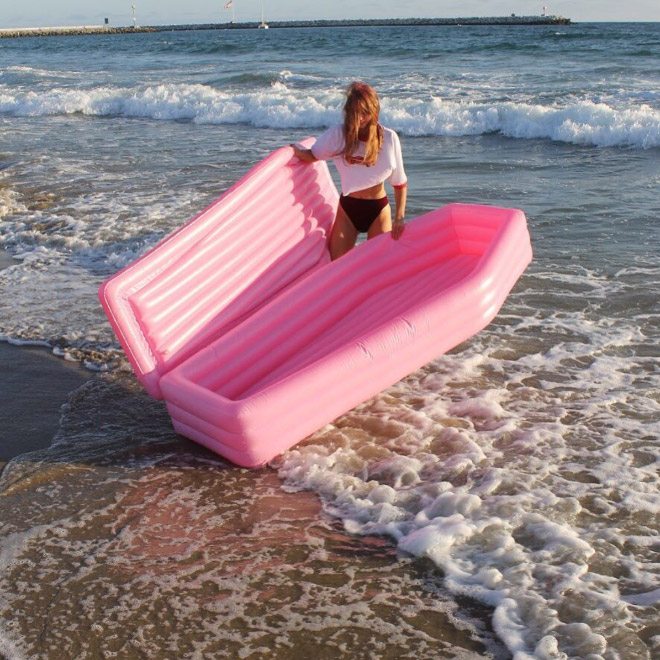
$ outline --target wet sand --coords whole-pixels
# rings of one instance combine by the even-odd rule
[[[35,452],[8,465],[2,474],[0,568],[0,659],[6,649],[11,657],[75,658],[130,657],[170,658],[174,647],[179,657],[198,657],[288,660],[354,658],[442,657],[453,660],[502,659],[510,657],[493,637],[486,611],[465,602],[462,613],[442,587],[442,575],[431,563],[399,559],[395,546],[387,539],[351,537],[338,522],[324,516],[316,493],[283,491],[275,469],[241,470],[174,433],[162,402],[152,400],[129,373],[98,376],[39,347],[17,347],[0,342],[0,360],[6,377],[2,379],[2,460],[28,452]],[[87,380],[72,398],[69,393]],[[59,429],[58,444],[50,444]],[[21,560],[13,562],[15,547]]]
[[[11,256],[2,250],[0,250],[0,270],[1,270],[10,266],[17,263]]]
[[[29,452],[48,447],[59,426],[60,408],[67,400],[69,394],[95,375],[78,363],[68,362],[54,355],[50,348],[34,346],[16,346],[0,341],[0,402],[0,472],[11,458]],[[0,250],[0,270],[17,263],[6,253]]]
[[[2,403],[0,410],[0,470],[10,458],[26,453],[48,447],[59,426],[60,408],[66,401],[70,393],[95,375],[77,363],[68,362],[54,355],[48,348],[27,346],[18,347],[0,341],[0,369],[3,375],[0,381],[0,399]]]
[[[442,576],[431,563],[399,559],[395,546],[386,539],[347,536],[340,522],[324,517],[318,497],[310,492],[284,492],[275,469],[241,470],[174,433],[163,403],[150,398],[129,373],[98,376],[80,365],[55,356],[47,347],[17,346],[0,341],[0,470],[2,476],[0,562],[0,657],[93,658],[112,656],[170,658],[173,650],[181,657],[302,659],[440,657],[454,660],[501,659],[509,657],[493,637],[486,612],[465,602],[462,613],[442,587]],[[14,263],[0,251],[0,267]],[[24,460],[6,461],[33,451]]]
[[[114,373],[96,377],[68,400],[56,444],[9,464],[0,479],[0,594],[0,658],[5,647],[9,657],[37,657],[45,660],[117,658],[195,658],[267,660],[397,660],[419,658],[454,660],[510,660],[510,656],[494,638],[483,608],[459,603],[442,587],[443,575],[431,562],[399,557],[395,546],[388,538],[350,536],[339,521],[324,515],[317,494],[305,491],[286,492],[275,469],[243,470],[174,433],[164,403],[151,399],[130,373]]]

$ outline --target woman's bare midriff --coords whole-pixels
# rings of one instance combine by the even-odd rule
[[[386,195],[384,183],[381,183],[376,185],[362,190],[351,192],[346,196],[362,199],[380,199]]]

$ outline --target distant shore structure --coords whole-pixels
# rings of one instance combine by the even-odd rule
[[[146,27],[111,27],[107,25],[102,25],[98,26],[74,26],[52,27],[12,28],[4,28],[0,29],[0,38],[23,37],[56,36],[69,36],[103,34],[117,34],[141,32],[154,32],[160,30]]]
[[[429,18],[393,19],[367,19],[280,21],[269,22],[268,27],[273,29],[282,28],[356,27],[401,26],[483,26],[493,25],[516,26],[551,25],[571,25],[571,19],[560,16],[549,15],[535,16],[520,16],[512,15],[504,17]],[[263,28],[263,16],[262,23],[256,22],[149,26],[141,26],[111,27],[107,25],[89,26],[40,27],[26,28],[0,28],[0,38],[40,36],[71,36],[101,34],[121,34],[147,32],[206,30],[248,29]]]

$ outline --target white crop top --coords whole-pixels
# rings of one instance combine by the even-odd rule
[[[393,130],[383,127],[384,135],[383,144],[374,165],[366,166],[360,162],[348,164],[342,155],[336,155],[342,150],[344,143],[342,125],[335,125],[318,137],[311,149],[313,155],[319,160],[333,159],[340,176],[342,192],[345,195],[377,185],[387,180],[393,187],[402,187],[406,184],[407,180],[403,165],[400,142],[397,134]],[[366,144],[361,142],[353,157],[358,161],[364,156]]]

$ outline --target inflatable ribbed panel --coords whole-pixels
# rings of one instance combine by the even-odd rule
[[[478,332],[492,320],[533,256],[525,216],[521,211],[485,206],[452,204],[411,221],[398,242],[386,234],[362,244],[336,262],[330,262],[327,245],[339,198],[325,163],[302,164],[287,147],[271,154],[197,217],[101,286],[99,298],[141,382],[153,396],[165,398],[176,431],[245,467],[258,467],[331,421]]]
[[[163,376],[160,384],[176,430],[244,467],[260,466],[306,436],[478,332],[492,320],[533,256],[525,216],[521,211],[484,206],[452,204],[411,221],[398,242],[386,234],[361,245],[337,261],[309,271],[264,304]]]
[[[327,239],[335,216],[338,195],[325,163],[303,164],[293,157],[289,147],[275,151],[209,207],[141,258],[104,283],[99,292],[101,303],[138,377],[150,394],[160,399],[160,378],[175,366],[219,337],[308,273],[328,263]]]

